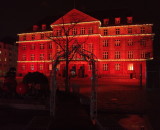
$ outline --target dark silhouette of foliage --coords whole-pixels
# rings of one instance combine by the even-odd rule
[[[24,84],[48,84],[48,79],[43,73],[37,72],[30,72],[24,76],[23,81]]]

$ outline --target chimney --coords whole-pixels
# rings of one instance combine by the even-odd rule
[[[133,17],[127,17],[127,23],[130,24],[133,22]]]
[[[38,30],[38,26],[37,25],[33,25],[33,31],[37,31]]]
[[[115,20],[115,24],[120,24],[120,20],[121,18],[120,17],[116,17]]]
[[[102,20],[104,21],[103,22],[104,26],[108,25],[109,21],[109,19],[107,18]]]
[[[46,30],[46,24],[42,24],[42,30]]]

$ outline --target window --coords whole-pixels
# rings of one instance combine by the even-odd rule
[[[145,28],[143,27],[139,28],[141,29],[141,33],[145,33]]]
[[[121,40],[117,39],[115,41],[115,46],[120,46],[120,41]]]
[[[52,43],[50,43],[52,42],[48,43],[48,49],[52,49]]]
[[[120,64],[115,64],[115,70],[119,71],[120,69]]]
[[[116,34],[120,34],[120,29],[118,29],[120,28],[116,29]]]
[[[35,55],[33,54],[31,54],[31,60],[35,60]]]
[[[40,54],[40,60],[44,60],[44,54]]]
[[[44,39],[44,36],[46,35],[42,34],[41,35],[41,39]]]
[[[24,35],[23,38],[23,40],[26,40],[26,35]]]
[[[116,18],[115,19],[115,24],[120,24],[120,17]]]
[[[22,50],[26,50],[26,45],[22,45]]]
[[[134,67],[132,63],[130,64],[128,64],[128,70],[134,70]]]
[[[77,28],[73,28],[72,31],[72,35],[76,35],[77,33]]]
[[[89,70],[92,70],[92,64],[89,64],[88,67]]]
[[[81,27],[80,32],[80,34],[83,34],[81,35],[85,34],[85,28],[83,27]]]
[[[40,45],[40,49],[44,49],[44,44],[42,42]]]
[[[108,30],[106,29],[104,29],[104,35],[108,35]]]
[[[133,19],[133,17],[127,17],[127,23],[130,23],[128,24],[132,23]]]
[[[120,53],[121,52],[117,51],[115,53],[115,59],[120,59]]]
[[[52,70],[52,64],[49,64],[48,69],[51,70]]]
[[[146,39],[142,38],[140,41],[140,45],[142,46],[146,46]]]
[[[103,71],[108,71],[108,64],[103,64]]]
[[[132,34],[132,28],[128,28],[128,34]]]
[[[61,30],[56,30],[56,36],[61,36],[62,34]]]
[[[33,41],[35,39],[35,35],[32,35],[31,38]]]
[[[52,54],[50,54],[52,53],[48,54],[48,60],[52,60]]]
[[[93,27],[90,27],[88,30],[88,34],[93,34]]]
[[[132,39],[128,39],[128,46],[132,46],[133,44],[133,40]]]
[[[103,59],[108,59],[108,53],[109,52],[105,51],[103,53]]]
[[[22,60],[25,61],[26,59],[26,55],[24,53],[22,56]]]
[[[94,44],[90,43],[88,45],[88,51],[92,53],[93,51],[93,45]]]
[[[22,70],[25,70],[26,69],[26,65],[23,64],[22,66]]]
[[[143,50],[143,52],[141,52],[141,58],[144,59],[146,58],[146,54]]]
[[[133,58],[133,51],[128,51],[128,58],[131,59]]]
[[[60,52],[61,50],[61,48],[58,44],[57,46],[57,52]]]
[[[49,36],[52,37],[53,37],[53,33],[49,33]]]
[[[108,40],[103,40],[103,47],[108,47]]]
[[[40,64],[39,66],[39,70],[43,70],[43,64]]]
[[[33,44],[31,44],[31,50],[34,50],[35,49],[35,45]]]
[[[30,68],[32,70],[34,70],[34,65],[31,65]]]

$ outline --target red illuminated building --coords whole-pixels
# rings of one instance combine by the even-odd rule
[[[51,24],[49,30],[47,24],[42,24],[41,26],[35,25],[33,26],[33,30],[30,32],[18,34],[19,38],[18,45],[18,75],[24,75],[29,72],[39,71],[49,76],[52,69],[52,64],[54,61],[54,56],[60,51],[59,47],[51,38],[59,36],[63,37],[64,33],[59,28],[63,26],[68,28],[74,24],[74,27],[68,31],[70,31],[68,37],[76,37],[76,39],[82,41],[86,40],[81,47],[84,49],[94,53],[95,55],[97,75],[100,77],[106,77],[127,78],[138,78],[142,72],[142,77],[145,78],[146,72],[146,60],[153,60],[153,39],[154,35],[152,32],[152,24],[135,24],[133,17],[129,16],[125,18],[125,24],[120,21],[122,21],[121,17],[114,17],[114,23],[111,23],[111,20],[108,18],[101,21],[82,12],[78,10],[74,9],[63,16],[56,21]],[[74,69],[77,77],[90,76],[91,74],[91,67],[89,63],[84,60],[81,56],[75,54],[75,56],[69,65],[69,70]],[[59,77],[64,76],[65,62],[63,58],[58,66],[58,73]]]

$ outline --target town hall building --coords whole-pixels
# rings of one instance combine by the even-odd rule
[[[141,74],[144,79],[146,76],[146,60],[153,60],[153,41],[154,35],[152,29],[153,24],[135,24],[133,16],[128,16],[124,19],[125,23],[123,22],[121,17],[114,17],[114,24],[109,18],[105,18],[102,20],[97,19],[82,12],[76,9],[73,9],[66,14],[50,24],[50,29],[45,23],[40,26],[36,25],[33,25],[33,30],[29,32],[26,32],[18,34],[19,38],[18,42],[18,66],[17,70],[19,76],[23,76],[29,72],[33,72],[38,71],[43,73],[47,76],[49,76],[52,69],[52,65],[55,61],[55,58],[59,56],[63,51],[64,55],[65,53],[66,40],[68,44],[68,49],[72,48],[73,49],[76,45],[80,45],[79,53],[75,51],[75,49],[71,53],[72,60],[69,63],[69,74],[73,69],[76,77],[87,77],[91,76],[91,64],[85,60],[83,56],[80,53],[88,53],[88,55],[93,54],[93,57],[96,62],[96,73],[98,77],[115,78],[123,78],[130,79],[139,78]],[[61,55],[59,64],[57,65],[58,77],[65,77],[65,56]]]

